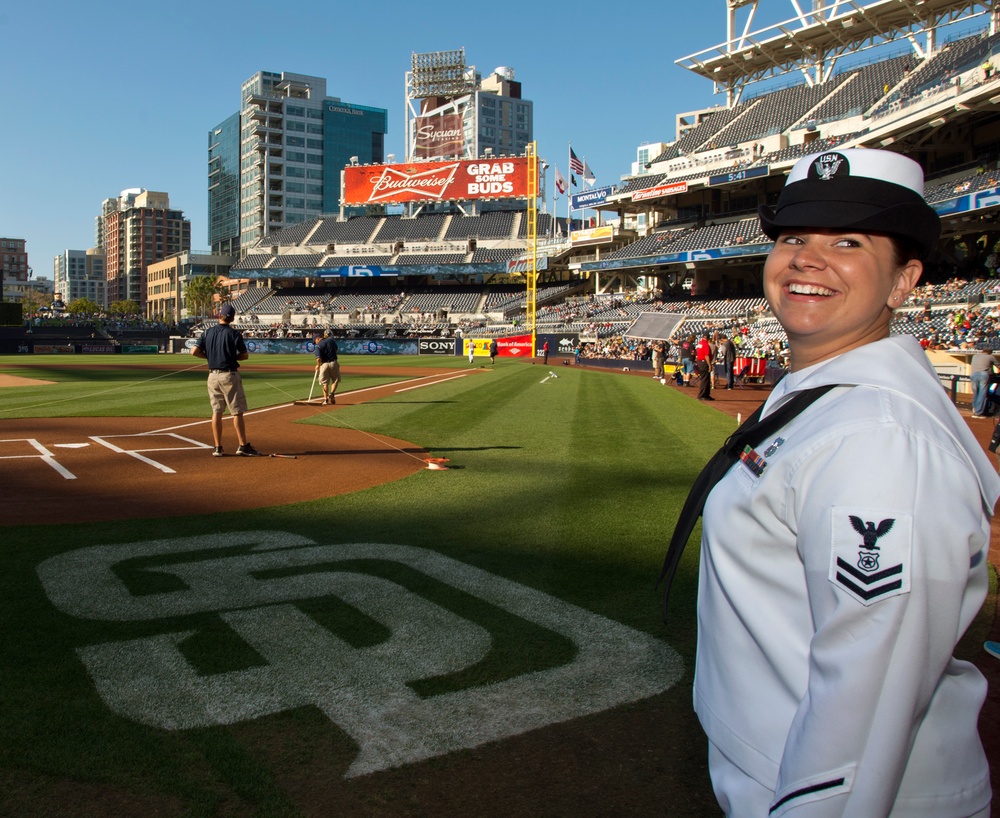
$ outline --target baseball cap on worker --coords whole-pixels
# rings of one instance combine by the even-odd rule
[[[923,198],[924,180],[922,168],[915,161],[892,151],[853,148],[825,152],[805,157],[794,164],[775,207],[760,206],[759,213],[762,231],[773,241],[784,228],[825,228],[889,234],[912,240],[925,259],[934,248],[940,235],[940,218]]]
[[[230,320],[236,317],[236,309],[230,302],[222,305],[219,312],[219,317]]]

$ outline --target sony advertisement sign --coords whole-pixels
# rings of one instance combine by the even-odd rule
[[[432,338],[420,338],[418,341],[418,354],[423,355],[450,355],[454,356],[456,353],[456,343],[455,339]]]

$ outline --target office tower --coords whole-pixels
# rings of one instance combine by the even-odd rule
[[[54,258],[54,291],[61,296],[61,300],[67,305],[79,299],[87,299],[103,307],[107,307],[106,296],[107,283],[104,252],[95,248],[84,251],[78,250],[66,250]]]
[[[107,300],[109,306],[117,301],[133,300],[144,315],[146,308],[146,275],[149,264],[191,248],[190,224],[181,211],[170,209],[168,194],[134,188],[123,191],[118,198],[104,200],[98,227],[99,250],[103,250],[106,256]]]
[[[18,238],[0,238],[0,301],[4,300],[4,283],[12,284],[28,282],[29,274],[28,255],[26,249],[26,240]],[[21,300],[14,298],[10,293],[6,294],[10,300]]]
[[[269,233],[339,209],[341,171],[350,162],[375,163],[384,161],[384,141],[387,130],[387,110],[350,103],[328,96],[326,79],[287,72],[260,71],[242,83],[240,111],[223,121],[209,133],[209,202],[210,246],[215,254],[236,254]],[[238,208],[234,213],[233,185],[237,178]]]

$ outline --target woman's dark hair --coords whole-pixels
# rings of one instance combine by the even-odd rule
[[[915,259],[925,263],[927,256],[916,241],[912,239],[894,234],[884,234],[892,243],[894,251],[894,260],[897,266],[901,267],[911,260]]]

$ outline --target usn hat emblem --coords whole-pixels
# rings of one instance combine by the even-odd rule
[[[836,153],[828,153],[818,157],[813,164],[813,168],[817,177],[822,180],[828,181],[836,175],[842,164],[846,163],[846,159],[842,154]]]

